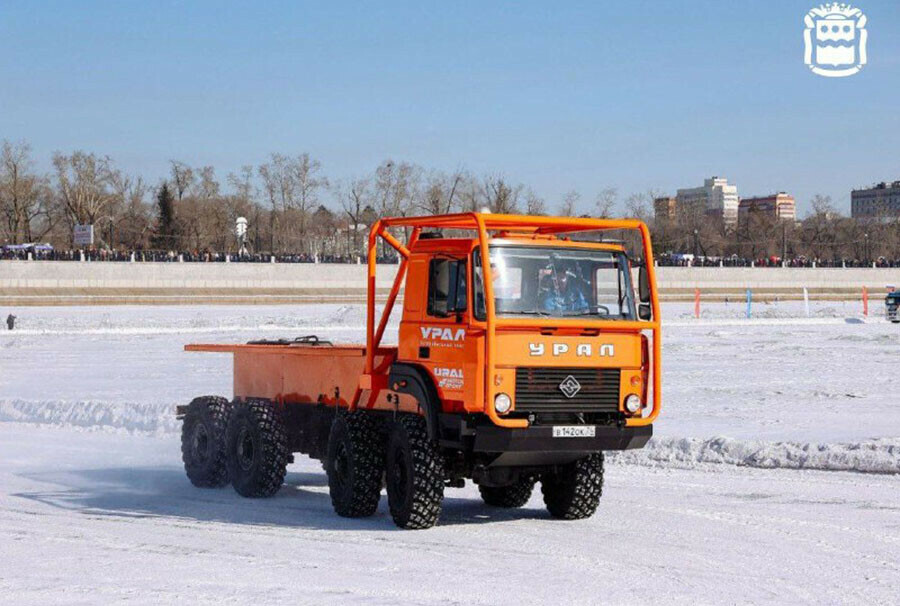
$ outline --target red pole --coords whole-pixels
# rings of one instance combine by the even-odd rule
[[[863,301],[863,310],[864,316],[868,317],[868,294],[867,289],[864,285],[863,288],[863,295],[862,293]]]
[[[695,299],[694,304],[695,318],[700,319],[700,292],[699,288],[695,288]]]

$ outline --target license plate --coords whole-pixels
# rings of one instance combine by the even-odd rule
[[[553,438],[572,438],[595,437],[596,433],[596,429],[595,426],[553,426]]]

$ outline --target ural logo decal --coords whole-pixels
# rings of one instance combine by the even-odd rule
[[[434,370],[434,375],[438,377],[457,378],[463,378],[463,370],[460,368],[450,368],[436,367]]]
[[[573,398],[581,389],[581,385],[572,375],[568,375],[558,386],[561,392],[568,398]]]
[[[461,341],[465,339],[465,329],[462,328],[454,330],[450,328],[430,327],[420,327],[422,338],[428,340],[452,341],[451,342]]]
[[[576,344],[575,353],[577,357],[592,357],[594,349],[592,344],[588,343]],[[613,344],[602,344],[597,347],[597,356],[602,357],[615,357],[615,350]],[[570,346],[565,343],[551,343],[552,356],[560,356],[570,351]],[[544,343],[529,343],[529,352],[531,356],[543,356],[546,350]]]
[[[458,390],[464,388],[464,380],[463,369],[459,368],[451,368],[435,367],[433,373],[438,379],[438,387],[445,389]]]

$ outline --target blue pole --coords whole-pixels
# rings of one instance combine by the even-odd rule
[[[749,320],[752,315],[751,309],[752,303],[752,293],[751,289],[747,289],[746,293],[747,301],[746,316]]]

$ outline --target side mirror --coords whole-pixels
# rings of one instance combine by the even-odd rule
[[[651,321],[652,317],[651,307],[649,303],[641,303],[638,307],[638,316],[640,320],[645,321]]]
[[[650,291],[649,278],[646,265],[641,265],[639,269],[638,281],[639,283],[639,298],[641,303],[649,303],[651,298]]]

